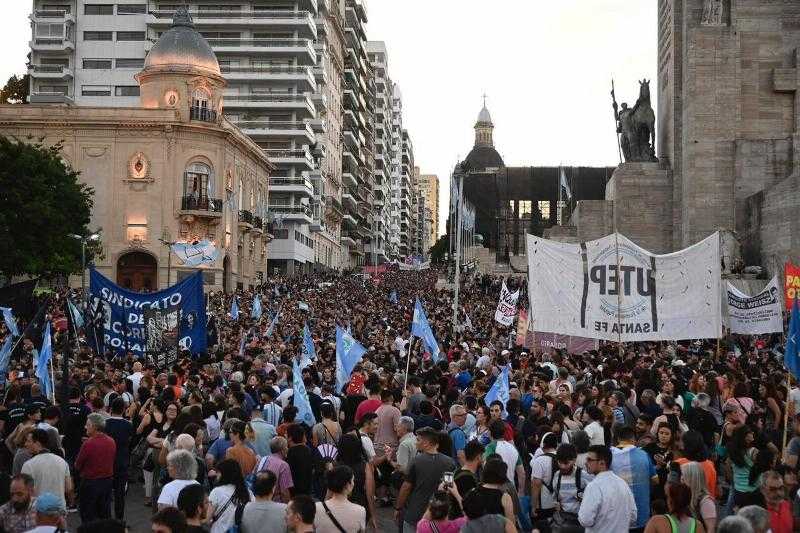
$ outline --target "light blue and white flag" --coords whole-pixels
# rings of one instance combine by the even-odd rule
[[[509,364],[503,367],[500,375],[496,379],[492,386],[486,395],[484,401],[487,406],[490,406],[493,401],[500,401],[503,405],[504,411],[509,398]]]
[[[316,424],[316,420],[312,410],[305,385],[302,378],[302,371],[296,357],[293,361],[293,404],[297,408],[297,412],[295,420],[306,425],[310,428]]]
[[[272,335],[274,331],[274,329],[278,322],[280,313],[280,310],[278,310],[273,317],[265,335],[266,338],[270,338]]]
[[[314,343],[307,323],[304,324],[303,333],[302,354],[300,366],[304,369],[312,364],[312,360],[316,358]]]
[[[337,392],[341,392],[349,381],[352,371],[367,350],[348,333],[342,328],[337,325],[336,332],[336,384]]]
[[[256,320],[260,319],[263,313],[261,299],[261,295],[257,293],[254,295],[253,300],[251,313],[251,317]]]
[[[73,299],[68,299],[68,307],[71,314],[73,324],[76,330],[84,326],[84,319],[81,313],[77,307],[72,300]]]
[[[12,351],[13,347],[13,341],[11,335],[7,335],[3,344],[0,348],[0,384],[6,383],[6,375],[9,364]]]
[[[308,312],[309,311],[309,307],[307,303],[305,302],[298,302],[298,309],[303,311]]]
[[[398,302],[397,290],[392,290],[389,296],[389,302],[396,305]]]
[[[213,264],[219,257],[220,253],[214,244],[206,239],[202,239],[204,240],[191,242],[176,242],[171,245],[171,250],[186,266],[195,267]]]
[[[240,312],[238,302],[238,297],[234,296],[232,300],[231,306],[230,313],[231,318],[238,321]]]
[[[20,336],[19,330],[18,330],[16,322],[12,314],[12,309],[5,307],[0,307],[0,311],[2,311],[4,321],[8,329],[14,337]]]
[[[798,299],[796,298],[793,303],[788,331],[786,338],[786,344],[784,352],[784,360],[786,368],[794,375],[796,379],[800,380],[800,307],[798,307]]]
[[[418,297],[416,300],[411,329],[411,334],[423,340],[423,343],[426,349],[431,355],[432,360],[437,364],[440,359],[440,348],[429,323],[421,302]]]
[[[245,353],[246,335],[247,334],[243,333],[240,340],[239,351],[239,356],[243,357]]]
[[[48,320],[43,335],[43,340],[41,349],[39,353],[36,371],[36,375],[41,385],[43,393],[47,398],[51,398],[54,389],[49,370],[48,364],[52,357],[51,330],[50,322]]]

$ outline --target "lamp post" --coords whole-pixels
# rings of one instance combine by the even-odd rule
[[[97,241],[100,237],[99,233],[95,232],[87,236],[83,236],[75,234],[70,234],[69,237],[80,241],[81,243],[82,257],[81,259],[82,269],[81,276],[82,274],[81,294],[82,302],[85,298],[85,280],[86,258],[85,249],[86,251],[86,243],[89,241]]]
[[[457,336],[458,328],[459,292],[460,284],[460,251],[462,230],[463,179],[465,171],[462,165],[457,165],[454,175],[456,182],[458,197],[455,216],[456,220],[456,244],[454,252],[455,256],[454,293],[453,312],[453,333]]]
[[[166,287],[170,287],[171,269],[171,246],[175,244],[175,242],[168,240],[168,234],[165,233],[165,238],[160,238],[159,241],[161,244],[167,247],[168,260],[168,264],[167,279]]]

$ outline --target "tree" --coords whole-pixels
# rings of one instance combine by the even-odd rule
[[[444,261],[445,255],[449,250],[450,246],[449,241],[449,236],[446,234],[439,238],[435,244],[430,248],[430,258],[433,263],[440,263]]]
[[[30,84],[30,75],[26,74],[19,78],[15,75],[11,76],[2,90],[0,90],[0,103],[5,104],[26,104],[28,99]]]
[[[81,244],[69,234],[87,235],[94,192],[92,188],[78,182],[79,173],[66,166],[60,155],[63,145],[46,146],[43,139],[25,141],[0,136],[0,251],[0,274],[9,277],[22,274],[49,277],[79,272],[81,268]]]

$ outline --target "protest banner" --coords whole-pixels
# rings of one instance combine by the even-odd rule
[[[145,351],[151,358],[159,370],[169,367],[177,360],[178,348],[178,340],[180,317],[180,308],[175,307],[160,309],[148,308],[143,311],[146,330],[146,346]]]
[[[790,310],[797,295],[800,290],[800,267],[795,265],[788,261],[785,265],[784,287],[785,293],[784,298],[786,309]]]
[[[536,331],[529,338],[530,345],[526,347],[530,349],[539,348],[543,353],[547,353],[552,349],[565,350],[570,354],[581,354],[585,352],[598,349],[599,345],[599,341],[595,339],[550,333]]]
[[[574,244],[552,241],[529,235],[527,252],[529,267],[529,295],[532,306],[532,322],[537,330],[574,336],[625,342],[636,342],[650,340],[675,340],[720,337],[722,325],[720,300],[721,284],[719,234],[715,233],[699,243],[671,254],[657,255],[643,249],[622,235],[613,234],[597,240]]]
[[[516,314],[516,307],[520,292],[519,288],[513,293],[510,292],[504,279],[495,315],[495,320],[499,323],[505,326],[510,326],[513,322],[514,317]]]
[[[519,312],[515,342],[517,346],[524,346],[527,336],[529,326],[528,313],[527,309],[521,308]]]
[[[727,307],[726,320],[731,332],[750,335],[783,332],[783,323],[782,310],[777,275],[770,282],[763,291],[753,296],[749,296],[741,292],[729,282],[727,282]]]
[[[96,307],[101,317],[104,348],[117,352],[130,351],[140,356],[146,351],[147,337],[145,315],[146,310],[165,310],[180,309],[180,332],[178,342],[181,348],[196,354],[204,352],[207,344],[206,325],[206,312],[202,273],[198,271],[177,284],[158,292],[150,293],[137,293],[120,287],[92,269],[90,273],[90,293],[92,300],[92,305]]]

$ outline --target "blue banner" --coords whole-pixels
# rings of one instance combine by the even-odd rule
[[[102,309],[104,345],[107,349],[117,352],[129,350],[137,355],[143,355],[146,343],[146,330],[144,316],[145,309],[180,309],[181,322],[180,326],[179,343],[182,349],[190,350],[194,354],[205,352],[207,345],[206,323],[207,323],[202,273],[198,271],[177,284],[164,290],[153,293],[136,293],[118,286],[93,269],[90,273],[90,293],[93,300],[98,300]]]

